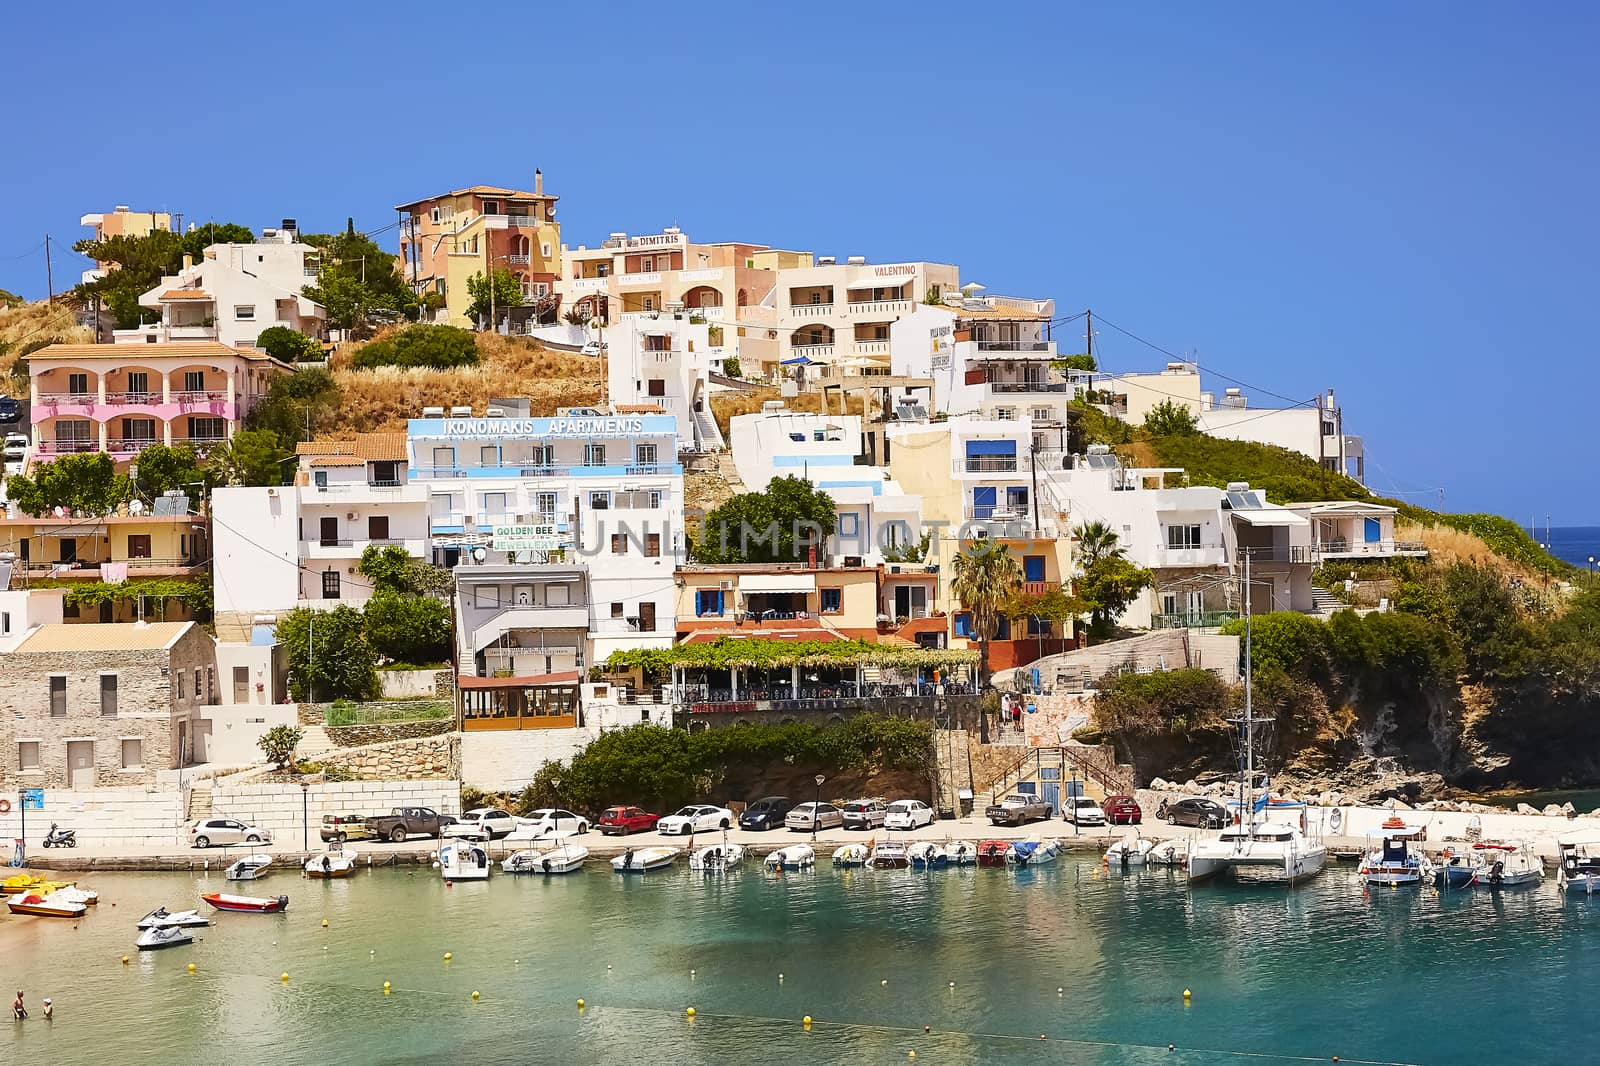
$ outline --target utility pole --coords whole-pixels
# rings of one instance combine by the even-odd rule
[[[1035,539],[1041,535],[1039,516],[1039,507],[1037,469],[1037,456],[1039,451],[1036,440],[1030,448],[1030,470],[1032,481],[1033,525],[1033,531]]]
[[[51,238],[48,232],[45,236],[45,250],[47,273],[48,304],[53,304],[54,297],[50,242]]]
[[[1092,310],[1086,309],[1085,313],[1086,327],[1086,352],[1092,359],[1093,355],[1093,341]]]

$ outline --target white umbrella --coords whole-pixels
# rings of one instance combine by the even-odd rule
[[[985,286],[976,282],[968,282],[960,287],[962,292],[984,290]]]

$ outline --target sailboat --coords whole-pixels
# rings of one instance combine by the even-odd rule
[[[1250,554],[1244,553],[1245,659],[1245,705],[1242,726],[1244,752],[1233,824],[1223,829],[1218,839],[1197,841],[1190,851],[1188,869],[1190,883],[1200,882],[1227,872],[1244,879],[1286,882],[1290,884],[1319,873],[1327,860],[1327,850],[1321,841],[1306,837],[1305,805],[1271,800],[1268,778],[1262,778],[1260,798],[1255,798],[1254,728],[1258,720],[1253,716],[1250,594]]]

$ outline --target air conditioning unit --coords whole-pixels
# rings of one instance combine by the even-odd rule
[[[279,494],[278,489],[274,487],[268,487],[266,495],[270,498],[276,498]]]
[[[354,512],[347,512],[346,517],[346,521],[356,521],[358,518],[358,514]]]
[[[734,581],[730,579],[724,579],[719,582],[719,590],[726,591],[734,589]]]

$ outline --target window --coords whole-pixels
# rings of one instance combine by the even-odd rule
[[[584,466],[606,466],[606,448],[604,444],[589,443],[585,445]]]
[[[134,738],[128,738],[121,741],[121,765],[123,770],[135,770],[142,769],[142,740]]]
[[[659,509],[662,504],[662,492],[658,490],[651,490],[646,493],[648,504],[649,509]]]
[[[225,438],[226,432],[225,420],[217,417],[188,417],[189,438],[193,440],[206,440],[219,441]]]
[[[252,305],[236,305],[234,308],[234,317],[236,321],[253,321],[255,318],[255,307]]]
[[[611,552],[614,555],[623,555],[627,553],[626,542],[626,535],[622,533],[613,533],[610,538]]]
[[[543,258],[548,259],[552,256],[552,245],[547,242],[541,242],[541,254]]]
[[[589,494],[589,506],[591,510],[595,510],[610,509],[611,495],[609,491],[591,491]]]
[[[367,518],[367,536],[369,540],[388,540],[390,536],[389,516],[372,515]]]
[[[151,559],[151,535],[144,535],[129,535],[127,539],[128,544],[127,553],[128,559]]]
[[[205,390],[204,371],[185,371],[184,376],[184,392],[202,392]]]
[[[954,615],[954,632],[957,637],[975,639],[975,634],[970,613],[963,612]]]
[[[654,311],[654,296],[647,296],[643,298],[643,310],[648,311]]]
[[[506,492],[496,492],[482,494],[481,500],[483,514],[487,520],[492,521],[503,517],[506,513]]]
[[[1046,580],[1046,558],[1042,555],[1030,555],[1023,558],[1024,581],[1031,582],[1042,582]]]
[[[127,391],[131,397],[149,394],[148,372],[136,372],[130,371],[127,375]]]
[[[624,604],[621,602],[612,602],[610,605],[610,616],[615,619],[624,617]]]
[[[532,446],[529,462],[535,466],[551,466],[554,462],[554,450],[553,445],[545,444]]]
[[[994,413],[996,420],[1015,420],[1016,416],[1016,409],[1012,407],[996,407]]]
[[[697,616],[721,616],[724,612],[724,594],[722,590],[697,590],[695,604]]]
[[[557,494],[553,492],[538,492],[535,496],[535,509],[543,521],[549,521],[555,519],[557,503]]]
[[[149,418],[123,418],[122,423],[122,436],[125,441],[139,441],[154,442],[156,438],[156,420]]]
[[[51,717],[65,717],[67,713],[66,700],[66,692],[67,680],[64,675],[52,675],[49,679],[49,704]]]
[[[78,396],[87,394],[87,374],[83,373],[69,373],[68,378],[68,392],[73,395]]]
[[[1201,545],[1201,526],[1197,524],[1189,525],[1171,525],[1166,528],[1167,538],[1167,548],[1172,549],[1198,549]]]
[[[322,593],[322,599],[338,599],[340,595],[340,589],[341,579],[338,571],[329,569],[323,572],[321,577]]]
[[[202,691],[202,682],[203,674],[202,669],[197,667],[193,672],[193,698],[198,701],[201,697]]]
[[[658,378],[647,379],[647,395],[654,397],[665,397],[665,380]]]
[[[435,224],[440,223],[440,208],[436,206],[430,210],[430,221]]]
[[[653,272],[655,268],[655,261],[653,257],[649,256],[641,257],[640,266],[641,272]]]
[[[480,447],[480,454],[479,465],[483,467],[495,467],[499,465],[499,447],[496,445],[486,445]]]
[[[658,460],[658,449],[656,444],[649,443],[636,444],[635,455],[636,466],[654,466]]]
[[[492,199],[487,199],[483,201],[483,214],[488,215],[496,215],[500,213],[500,201]]]
[[[325,490],[328,485],[328,472],[323,470],[313,471],[313,484],[320,490]]]
[[[1011,486],[1006,489],[1006,507],[1014,513],[1021,513],[1026,511],[1029,505],[1029,489],[1024,486]]]
[[[859,536],[860,515],[854,512],[838,513],[837,520],[837,534],[841,537],[854,538]]]
[[[213,704],[216,702],[215,691],[215,669],[209,665],[206,669],[206,699],[208,704]]]
[[[820,611],[825,614],[842,612],[842,588],[819,588],[820,598]]]
[[[397,465],[395,461],[379,461],[373,463],[371,471],[372,483],[376,485],[395,485],[399,484]]]
[[[438,468],[453,468],[455,463],[455,451],[453,447],[445,446],[435,446],[433,450],[433,467]]]
[[[11,630],[10,617],[10,612],[0,612],[0,635],[4,635],[9,634]]]
[[[1046,421],[1050,420],[1052,412],[1051,408],[1047,407],[1035,407],[1031,409],[1031,418],[1037,421]]]
[[[20,741],[18,745],[19,770],[36,770],[40,768],[40,743],[36,741]]]
[[[646,533],[645,548],[644,553],[646,557],[660,557],[661,553],[661,534],[657,533]]]
[[[478,608],[494,608],[499,606],[499,587],[490,585],[482,585],[474,588],[474,606]]]
[[[114,674],[100,674],[100,715],[107,717],[115,717],[118,713],[118,677]]]

